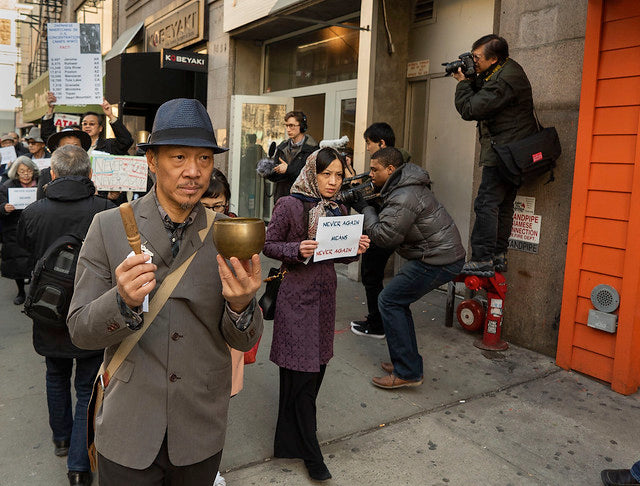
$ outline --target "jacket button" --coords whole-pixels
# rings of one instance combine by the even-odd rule
[[[174,373],[172,373],[169,378],[171,382],[175,382],[180,379],[182,378],[178,376]]]
[[[171,335],[171,339],[175,341],[178,341],[181,337],[182,339],[183,335],[178,333],[179,332],[175,332]]]

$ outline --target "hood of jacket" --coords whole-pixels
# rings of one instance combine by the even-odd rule
[[[47,184],[45,194],[48,199],[60,201],[74,201],[87,198],[91,196],[95,195],[96,189],[93,183],[89,178],[82,176],[66,176],[55,179]]]
[[[424,186],[429,187],[431,183],[428,172],[412,163],[405,163],[391,174],[385,183],[381,191],[381,196],[384,197],[394,190],[401,187],[416,186]]]

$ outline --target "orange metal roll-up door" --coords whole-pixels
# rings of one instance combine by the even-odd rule
[[[636,0],[589,0],[583,66],[581,95],[569,234],[557,355],[557,364],[566,369],[573,369],[609,382],[615,391],[625,394],[635,393],[640,383],[640,256],[640,2]],[[586,326],[589,311],[592,307],[590,296],[593,286],[604,283],[613,286],[620,295],[617,332],[612,334]]]

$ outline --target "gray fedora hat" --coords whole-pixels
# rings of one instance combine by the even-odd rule
[[[32,140],[36,142],[44,143],[43,139],[41,137],[41,129],[38,127],[32,127],[29,132],[26,138],[27,141]]]
[[[216,153],[226,152],[229,148],[218,147],[210,118],[205,108],[199,101],[194,99],[178,98],[166,102],[159,107],[154,120],[152,132],[147,143],[138,144],[139,148],[145,150],[149,148],[164,145],[174,145],[211,148]]]

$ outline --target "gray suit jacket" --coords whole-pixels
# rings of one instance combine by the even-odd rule
[[[154,461],[167,432],[169,457],[172,463],[179,466],[197,463],[219,452],[224,445],[231,378],[230,346],[243,351],[251,349],[262,333],[262,314],[257,304],[250,326],[244,331],[239,331],[226,311],[216,260],[217,251],[210,231],[203,244],[197,232],[206,227],[205,207],[199,206],[195,221],[187,227],[177,257],[172,257],[169,239],[161,218],[152,192],[132,203],[142,242],[153,254],[153,261],[158,267],[156,274],[157,284],[150,299],[165,277],[198,249],[198,253],[161,311],[110,381],[96,421],[96,448],[103,456],[119,464],[136,469],[144,469]],[[73,342],[79,347],[87,349],[105,349],[105,364],[109,362],[120,342],[133,332],[127,326],[117,304],[115,269],[131,251],[129,247],[118,210],[114,209],[98,214],[93,220],[82,249],[77,268],[75,289],[69,312],[68,325]]]

